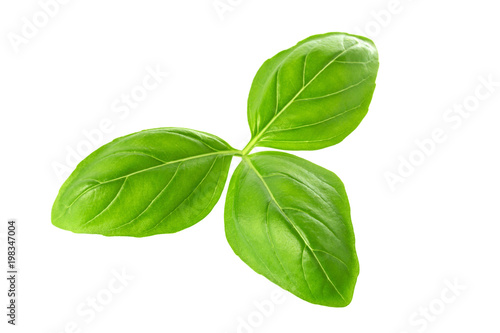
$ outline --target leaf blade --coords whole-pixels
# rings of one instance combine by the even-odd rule
[[[331,172],[302,159],[289,154],[274,152],[266,152],[249,155],[237,168],[231,180],[226,201],[225,216],[226,236],[235,253],[255,271],[301,298],[312,303],[330,306],[345,306],[350,303],[359,270],[347,197],[341,181]]]
[[[257,73],[251,87],[248,102],[248,119],[252,135],[252,140],[244,151],[247,153],[255,146],[292,150],[311,150],[324,148],[339,143],[357,127],[367,112],[374,92],[376,75],[378,70],[378,54],[372,41],[363,37],[340,33],[331,33],[310,37],[291,48],[281,52],[264,63]]]
[[[62,186],[53,206],[52,217],[53,224],[63,229],[79,233],[95,233],[110,236],[125,236],[142,237],[156,234],[177,232],[195,224],[207,215],[218,200],[225,184],[232,156],[239,153],[222,140],[210,134],[186,129],[174,128],[159,128],[140,132],[119,138],[97,150],[80,163],[72,174]]]

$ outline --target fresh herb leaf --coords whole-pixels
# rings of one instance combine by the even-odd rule
[[[177,232],[193,225],[208,215],[220,197],[227,177],[232,156],[239,153],[222,140],[209,134],[191,130],[175,128],[160,128],[140,132],[119,138],[97,150],[81,162],[61,188],[52,210],[52,219],[55,226],[79,233],[95,233],[110,236],[133,236],[138,237]]]
[[[343,184],[334,173],[296,156],[280,152],[262,152],[244,157],[231,179],[225,205],[225,226],[227,239],[236,254],[256,272],[301,298],[312,303],[339,307],[348,305],[351,301],[359,269],[348,200]]]
[[[243,152],[248,153],[256,146],[290,150],[312,150],[324,148],[339,143],[357,127],[366,114],[373,95],[378,68],[378,54],[373,42],[366,38],[342,33],[331,33],[309,37],[295,46],[278,54],[264,63],[256,75],[251,88],[248,101],[248,120],[253,137]]]

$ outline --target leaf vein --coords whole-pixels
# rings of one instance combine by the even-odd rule
[[[82,225],[82,227],[86,226],[87,225],[94,220],[104,213],[116,200],[119,196],[127,180],[127,178],[125,178],[125,179],[122,183],[119,189],[113,198],[106,207],[102,210],[95,216],[91,219]]]
[[[368,76],[356,83],[337,91],[321,96],[306,98],[297,99],[295,100],[296,102],[307,101],[322,99],[333,96],[338,94],[349,90],[353,88],[358,86],[370,78],[370,76]]]
[[[288,278],[289,281],[292,282],[292,279],[291,279],[287,269],[284,266],[281,260],[279,255],[277,254],[275,245],[270,234],[269,225],[268,220],[269,222],[269,209],[271,205],[272,201],[269,201],[266,212],[266,218],[265,222],[267,238],[280,265]]]
[[[314,126],[322,123],[330,121],[338,117],[355,110],[361,107],[364,103],[364,101],[358,105],[352,108],[346,110],[333,116],[314,123],[303,125],[287,128],[272,130],[267,132],[267,134],[278,132],[282,132],[289,131],[297,130],[303,128]]]
[[[106,231],[111,231],[119,229],[124,227],[132,223],[145,213],[161,195],[168,187],[175,177],[176,176],[179,169],[183,162],[182,162],[178,164],[178,165],[175,172],[174,173],[167,183],[162,189],[154,198],[142,212],[133,219],[130,221],[120,226],[108,230]]]
[[[143,233],[147,233],[155,229],[166,219],[172,214],[190,197],[205,180],[208,176],[213,168],[219,156],[217,156],[214,160],[211,166],[200,182],[198,184],[191,192],[188,196],[184,198],[182,202],[177,205],[169,214],[160,220],[156,225],[149,229]]]

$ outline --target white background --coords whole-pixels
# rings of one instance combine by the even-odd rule
[[[292,1],[222,0],[233,9],[219,16],[211,0],[175,1],[74,0],[64,4],[46,25],[16,48],[11,41],[14,35],[21,36],[26,17],[31,23],[41,8],[36,0],[19,0],[0,3],[1,178],[0,197],[1,232],[5,234],[7,218],[19,220],[19,262],[20,266],[18,324],[14,329],[6,324],[6,280],[0,283],[1,331],[18,332],[228,332],[379,332],[383,333],[446,332],[499,332],[499,189],[499,83],[488,91],[481,78],[500,82],[499,7],[491,0],[460,1],[402,0],[326,1]],[[265,317],[253,302],[268,302],[279,288],[247,267],[232,251],[224,237],[223,208],[225,193],[211,214],[197,225],[178,233],[138,239],[73,234],[50,225],[50,209],[64,178],[58,178],[53,165],[65,164],[69,149],[75,149],[86,140],[83,131],[97,130],[102,119],[110,119],[114,128],[103,136],[102,143],[138,130],[166,126],[188,127],[216,134],[241,150],[250,137],[246,117],[246,99],[253,76],[265,59],[311,35],[335,30],[370,36],[378,46],[381,65],[371,109],[359,128],[337,147],[297,154],[335,172],[346,184],[351,204],[361,270],[352,305],[339,309],[312,305],[288,293]],[[170,73],[126,118],[113,111],[113,102],[142,83],[148,66]],[[135,277],[88,322],[76,312],[90,297],[103,296],[115,270]],[[422,158],[415,140],[428,140],[438,128],[446,134],[446,141],[437,144],[392,190],[386,179],[387,173],[397,174],[401,159]],[[465,105],[473,111],[463,120],[444,119],[455,106]],[[447,287],[452,282],[467,287],[454,293]],[[5,266],[5,242],[2,238],[1,266]],[[430,307],[428,318],[418,313]],[[475,97],[476,89],[484,95],[480,100]],[[242,322],[254,324],[239,330]]]

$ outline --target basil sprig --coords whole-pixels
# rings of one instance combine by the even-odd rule
[[[378,68],[378,54],[373,42],[366,38],[342,33],[329,33],[310,37],[266,61],[259,70],[253,82],[248,99],[248,117],[252,138],[242,151],[235,149],[221,139],[211,134],[183,128],[162,128],[146,130],[116,139],[98,149],[81,162],[61,188],[52,209],[52,221],[55,226],[78,233],[141,237],[180,231],[195,224],[208,215],[219,199],[225,185],[231,161],[234,156],[243,157],[231,179],[225,205],[225,228],[227,240],[236,254],[256,272],[308,302],[335,307],[346,306],[351,302],[359,270],[349,204],[343,183],[334,173],[301,158],[283,152],[265,152],[250,154],[254,146],[291,150],[315,150],[338,144],[357,127],[366,114],[373,95]]]

